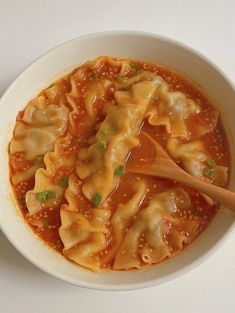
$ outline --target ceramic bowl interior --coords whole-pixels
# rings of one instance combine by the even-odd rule
[[[76,265],[66,259],[49,248],[37,238],[23,220],[14,202],[8,178],[8,157],[7,153],[8,143],[11,137],[17,113],[42,89],[67,72],[88,60],[93,59],[101,55],[106,55],[151,61],[173,68],[200,85],[214,104],[221,111],[222,117],[229,139],[231,152],[235,150],[235,125],[234,121],[235,93],[232,85],[220,70],[204,57],[191,49],[175,41],[154,35],[138,32],[108,32],[78,38],[63,44],[51,50],[34,62],[14,80],[1,99],[0,104],[0,195],[1,202],[0,213],[0,225],[2,230],[13,244],[24,256],[41,269],[63,280],[80,286],[98,289],[113,290],[122,290],[142,288],[162,283],[179,276],[183,273],[194,268],[219,247],[235,227],[234,216],[226,209],[221,209],[211,224],[204,233],[179,255],[147,270],[123,272],[107,272],[95,274]],[[230,179],[230,189],[235,190],[234,156],[232,153],[232,171]]]

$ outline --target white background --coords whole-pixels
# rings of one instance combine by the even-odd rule
[[[235,82],[235,0],[177,0],[173,1],[167,0],[130,0],[102,0],[98,1],[46,0],[37,1],[29,0],[0,0],[0,95],[17,74],[32,61],[46,51],[56,45],[75,37],[93,32],[118,29],[142,30],[165,35],[183,42],[207,55],[213,61]],[[108,313],[137,313],[141,312],[148,313],[210,313],[235,312],[235,236],[228,241],[216,254],[198,268],[182,277],[163,285],[148,289],[130,292],[105,292],[88,290],[76,287],[55,279],[40,271],[21,256],[0,232],[0,312],[5,313],[22,312],[26,313],[51,312]]]

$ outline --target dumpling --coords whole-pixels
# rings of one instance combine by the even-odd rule
[[[114,83],[117,89],[122,89],[126,90],[130,89],[132,85],[142,81],[146,81],[147,80],[151,81],[157,77],[154,73],[147,71],[142,71],[130,77],[122,77]],[[161,79],[162,78],[158,77],[159,83],[160,84]]]
[[[191,138],[198,138],[207,134],[208,133],[212,132],[214,130],[218,123],[219,116],[219,112],[215,110],[210,111],[206,112],[201,112],[198,114],[191,116],[189,125],[190,125]]]
[[[133,268],[140,268],[148,266],[152,264],[160,262],[164,259],[173,255],[183,248],[184,244],[189,243],[189,234],[185,233],[179,231],[179,224],[190,233],[190,238],[196,235],[197,224],[196,220],[181,220],[178,218],[174,217],[173,213],[178,209],[186,208],[190,206],[190,199],[187,193],[181,189],[173,189],[168,191],[161,193],[155,195],[146,208],[140,210],[135,220],[129,229],[117,252],[114,263],[113,268],[117,270],[125,270]],[[166,235],[171,234],[172,239],[168,242]]]
[[[104,99],[109,88],[111,87],[112,83],[109,79],[98,79],[90,82],[87,88],[82,95],[79,91],[78,87],[83,81],[83,77],[86,73],[86,69],[82,67],[75,72],[70,78],[71,89],[67,96],[67,100],[70,105],[72,110],[69,115],[69,121],[71,126],[71,130],[74,130],[75,134],[77,127],[76,115],[81,115],[82,111],[84,116],[86,112],[87,116],[82,119],[82,122],[86,124],[94,125],[97,114],[99,112],[100,108],[96,106],[97,101]],[[83,107],[86,109],[81,109]]]
[[[115,256],[115,254],[119,247],[125,235],[125,231],[132,221],[134,217],[138,212],[140,205],[144,198],[146,194],[147,190],[147,185],[142,181],[138,181],[134,186],[135,194],[130,200],[125,203],[120,203],[112,216],[110,224],[111,225],[112,233],[114,240],[112,247],[107,256],[102,259],[102,263],[109,263]]]
[[[186,172],[187,172],[193,176],[198,178],[220,186],[225,186],[228,180],[228,168],[223,166],[216,165],[215,161],[210,158],[209,154],[205,150],[204,146],[200,140],[196,140],[188,143],[183,143],[177,138],[170,138],[167,143],[167,148],[171,156],[181,161],[182,165]],[[209,205],[213,205],[215,201],[203,193],[202,195]]]
[[[181,161],[184,169],[193,176],[202,179],[206,179],[218,185],[223,186],[227,183],[228,176],[227,171],[228,171],[227,167],[221,166],[216,165],[215,161],[211,159],[210,155],[206,151],[203,144],[200,140],[196,140],[191,142],[186,143],[182,143],[178,138],[170,138],[167,143],[167,148],[171,156]]]
[[[45,98],[41,98],[29,103],[25,110],[22,120],[22,122],[18,122],[15,129],[14,134],[15,139],[11,141],[10,146],[10,153],[23,152],[27,160],[32,160],[39,155],[44,155],[45,153],[53,150],[54,143],[57,137],[62,136],[65,132],[67,126],[68,116],[68,109],[64,105],[62,106],[51,105],[45,106]]]
[[[47,101],[51,104],[59,105],[63,105],[65,103],[67,92],[69,92],[70,88],[70,83],[66,80],[68,79],[63,79],[55,83],[54,83],[46,89],[43,91],[43,95],[46,97]]]
[[[203,144],[200,140],[194,141],[187,143],[183,143],[177,138],[170,138],[167,143],[167,149],[172,157],[180,160],[185,170],[192,175],[199,178],[203,177],[203,168],[204,170],[206,160],[210,157],[208,155],[205,151]]]
[[[45,161],[45,168],[40,168],[36,171],[35,178],[35,185],[33,190],[29,190],[26,194],[26,204],[30,215],[36,214],[41,210],[47,208],[54,208],[58,207],[61,203],[64,196],[64,192],[67,187],[67,182],[70,175],[74,168],[75,160],[75,151],[69,148],[72,146],[72,139],[70,135],[67,135],[66,137],[58,139],[55,144],[55,150],[52,152],[46,154],[44,159]],[[59,172],[63,173],[63,176],[58,175]],[[56,180],[53,178],[56,176]],[[63,151],[66,150],[66,153]]]
[[[84,149],[79,152],[76,170],[77,174],[81,179],[85,179],[82,189],[83,193],[89,200],[93,201],[97,198],[96,205],[102,204],[118,183],[120,174],[118,169],[124,169],[126,159],[131,149],[139,144],[137,135],[141,125],[148,106],[152,102],[158,81],[157,79],[152,81],[144,81],[133,85],[131,90],[127,91],[119,91],[115,92],[115,103],[109,103],[105,109],[106,115],[97,132],[95,138],[95,142],[88,148]]]
[[[169,86],[161,77],[161,83],[157,89],[156,94],[158,101],[158,105],[154,104],[147,113],[148,118],[148,122],[152,125],[157,126],[165,126],[168,133],[173,137],[182,137],[186,138],[190,136],[185,121],[191,114],[198,113],[200,112],[200,107],[192,100],[186,97],[183,92],[177,91],[173,92],[169,91]]]
[[[101,265],[98,253],[102,251],[106,248],[107,244],[105,235],[109,232],[107,225],[107,223],[112,212],[107,209],[99,208],[93,208],[86,214],[80,213],[77,204],[77,197],[80,191],[80,186],[74,174],[70,177],[69,183],[69,187],[66,192],[66,197],[68,201],[68,205],[62,205],[60,212],[61,220],[61,226],[59,230],[60,237],[64,245],[63,253],[70,259],[83,266],[95,271],[99,271]]]
[[[107,56],[101,56],[94,61],[88,62],[86,64],[94,69],[99,69],[106,63],[110,64],[111,66],[115,66],[119,68],[119,75],[124,75],[128,73],[130,71],[131,67],[128,59],[115,59],[111,57]]]
[[[43,162],[38,162],[38,159],[43,160],[45,154],[50,151],[53,151],[55,142],[57,138],[63,136],[67,128],[68,116],[68,109],[63,105],[58,106],[56,105],[46,105],[46,100],[44,96],[39,96],[28,104],[25,110],[21,121],[17,122],[14,132],[14,138],[10,143],[9,149],[11,154],[22,152],[25,160],[32,162],[31,166],[23,171],[14,174],[11,181],[16,185],[33,177],[37,169],[43,166]]]
[[[110,87],[112,83],[108,80],[107,79],[103,79],[101,80],[95,81],[89,85],[89,86],[86,91],[85,90],[84,97],[85,107],[87,112],[90,117],[90,118],[94,119],[96,116],[96,111],[94,107],[95,102],[99,99],[105,96],[105,94],[106,90]]]

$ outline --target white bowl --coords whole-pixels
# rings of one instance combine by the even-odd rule
[[[0,225],[2,230],[15,247],[28,259],[37,266],[46,272],[68,282],[84,287],[109,290],[124,290],[142,288],[162,283],[177,277],[194,268],[219,247],[230,234],[235,224],[234,215],[225,209],[221,209],[211,224],[204,233],[178,256],[146,270],[123,272],[108,272],[96,274],[86,270],[70,262],[49,248],[39,239],[35,236],[29,227],[24,221],[15,205],[8,177],[8,143],[11,138],[16,116],[19,110],[23,109],[29,100],[36,96],[39,91],[61,75],[88,60],[101,55],[108,55],[153,61],[173,68],[183,73],[201,86],[205,92],[222,113],[223,122],[228,133],[231,151],[235,151],[235,129],[234,116],[235,94],[233,86],[221,71],[201,54],[175,41],[147,33],[123,31],[119,32],[115,31],[95,34],[78,38],[63,44],[51,50],[34,62],[13,81],[1,99],[0,104],[0,193],[1,204],[0,213]],[[230,190],[235,190],[234,154],[232,156],[232,169],[230,185]]]

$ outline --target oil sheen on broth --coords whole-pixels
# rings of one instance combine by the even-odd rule
[[[115,58],[104,56],[88,62],[42,91],[38,96],[28,103],[24,110],[18,113],[12,139],[9,145],[10,180],[20,209],[25,220],[42,240],[72,261],[92,271],[142,269],[172,257],[181,251],[197,237],[208,225],[218,210],[218,204],[203,194],[174,181],[174,177],[170,180],[129,173],[128,166],[138,166],[144,163],[150,164],[153,157],[153,148],[143,135],[145,131],[166,149],[169,154],[182,168],[195,177],[220,186],[226,186],[228,182],[229,158],[229,148],[219,113],[201,91],[185,78],[169,69],[142,61]]]

